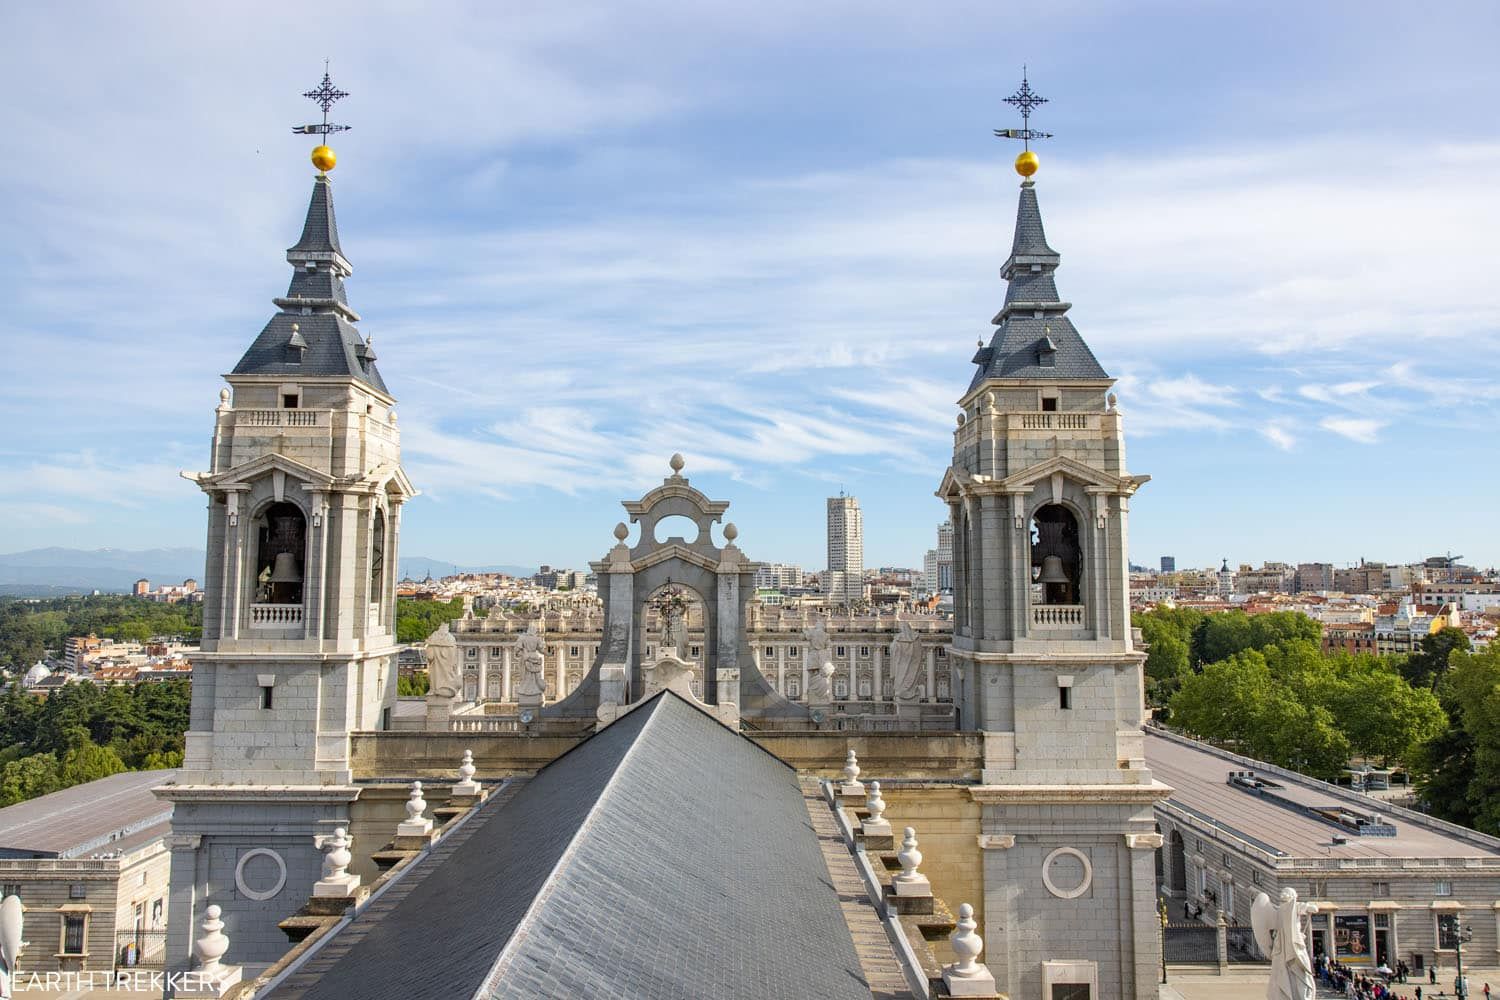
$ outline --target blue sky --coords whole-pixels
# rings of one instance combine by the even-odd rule
[[[1154,476],[1132,504],[1132,558],[1142,562],[1411,559],[1446,550],[1497,564],[1500,166],[1496,5],[1144,3],[760,3],[506,4],[316,4],[8,5],[0,15],[0,121],[9,154],[0,159],[0,340],[12,372],[0,394],[0,552],[49,545],[134,548],[203,544],[203,498],[176,471],[204,467],[219,381],[272,313],[310,190],[309,142],[287,126],[317,119],[306,91],[329,59],[344,100],[335,190],[352,296],[399,404],[407,470],[424,493],[407,508],[401,550],[463,563],[579,564],[607,550],[621,500],[655,484],[678,449],[695,484],[726,500],[751,558],[823,565],[824,498],[844,487],[863,502],[867,564],[918,565],[944,512],[933,495],[950,453],[954,408],[999,302],[1015,204],[1014,145],[992,139],[1024,62],[1042,95],[1039,195],[1073,320],[1119,385],[1133,471]]]

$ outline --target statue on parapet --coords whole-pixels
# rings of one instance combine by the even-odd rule
[[[1318,911],[1315,904],[1299,903],[1295,889],[1285,887],[1274,905],[1267,894],[1261,891],[1251,905],[1251,922],[1255,940],[1261,951],[1270,957],[1271,973],[1267,989],[1267,1000],[1312,1000],[1315,993],[1314,973],[1303,925],[1304,916]]]
[[[827,616],[820,616],[804,633],[806,648],[804,655],[804,668],[808,677],[806,700],[809,705],[829,705],[832,700],[832,679],[834,672],[831,641],[827,628]]]
[[[905,621],[899,624],[898,634],[891,643],[889,655],[894,697],[900,714],[902,709],[913,710],[922,697],[921,685],[924,673],[923,648],[921,640],[910,623]]]
[[[462,690],[457,643],[445,621],[426,641],[424,655],[429,681],[429,698],[453,700],[458,698]]]
[[[516,689],[517,702],[521,708],[539,708],[544,702],[546,690],[545,667],[546,644],[540,630],[540,622],[532,621],[515,643],[520,663],[520,673]]]

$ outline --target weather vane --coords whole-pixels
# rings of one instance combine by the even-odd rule
[[[1033,130],[1029,126],[1030,115],[1037,107],[1049,101],[1032,91],[1023,65],[1023,81],[1018,91],[1003,100],[1020,111],[1023,121],[1023,127],[1018,129],[995,129],[994,133],[996,137],[1023,140],[1023,152],[1017,156],[1015,168],[1022,177],[1029,178],[1034,175],[1039,165],[1038,156],[1028,148],[1032,139],[1044,139],[1053,137],[1051,133]]]
[[[336,159],[332,150],[326,144],[327,135],[351,129],[351,125],[329,123],[329,113],[336,102],[349,95],[333,86],[328,70],[328,63],[325,59],[325,73],[319,86],[302,94],[321,107],[323,119],[321,123],[293,127],[294,134],[321,135],[324,141],[312,151],[312,162],[323,172],[333,169]]]

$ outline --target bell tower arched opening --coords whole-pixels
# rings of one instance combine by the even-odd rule
[[[1038,509],[1032,520],[1031,549],[1031,575],[1034,602],[1046,605],[1081,605],[1081,579],[1082,553],[1078,521],[1066,506],[1050,502]]]
[[[306,564],[307,520],[301,509],[289,502],[282,501],[270,504],[257,519],[256,572],[255,604],[298,605],[303,604]]]

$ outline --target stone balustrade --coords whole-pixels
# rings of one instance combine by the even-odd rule
[[[250,609],[250,627],[255,628],[283,628],[299,626],[303,621],[304,609],[302,604],[251,604]]]
[[[1045,629],[1050,628],[1080,628],[1085,626],[1084,605],[1038,605],[1031,608],[1031,625],[1035,628]]]
[[[239,427],[316,427],[327,428],[331,426],[331,410],[297,409],[247,409],[233,411],[235,425]]]

